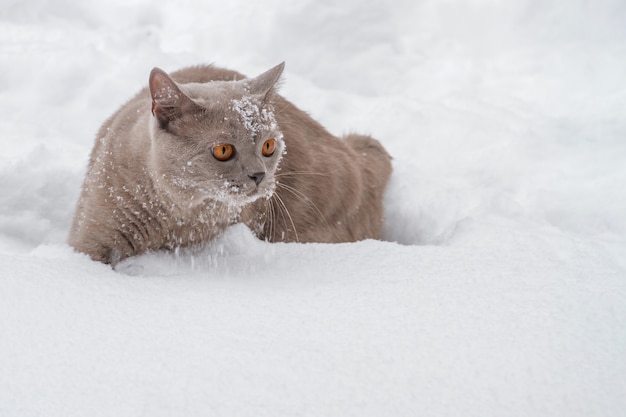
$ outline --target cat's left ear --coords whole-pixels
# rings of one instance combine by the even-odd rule
[[[173,120],[188,112],[195,110],[199,106],[193,100],[183,93],[179,86],[171,79],[169,75],[159,68],[155,68],[150,72],[149,84],[152,100],[152,113],[157,119],[161,127],[164,128]]]
[[[266,97],[274,90],[283,72],[285,64],[284,61],[278,65],[274,67],[262,74],[254,78],[249,81],[249,89],[251,94],[255,95],[259,95]]]

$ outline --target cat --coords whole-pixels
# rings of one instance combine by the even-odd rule
[[[366,239],[379,239],[383,220],[383,195],[392,170],[391,158],[380,143],[369,136],[350,134],[340,139],[327,132],[320,124],[276,92],[284,67],[283,63],[250,80],[237,72],[209,65],[185,68],[170,75],[156,67],[151,71],[147,86],[109,118],[100,129],[92,151],[68,239],[69,244],[93,259],[113,266],[126,258],[146,252],[198,245],[208,242],[234,223],[245,223],[259,238],[272,242],[348,242]]]

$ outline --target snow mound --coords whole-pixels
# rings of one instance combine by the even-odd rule
[[[252,274],[263,265],[271,264],[275,260],[274,245],[268,245],[261,241],[244,225],[238,224],[227,229],[222,235],[205,245],[198,247],[178,249],[174,252],[163,251],[150,253],[127,259],[116,266],[115,271],[130,275],[154,276],[184,275],[198,273],[208,273],[216,275],[239,276]]]

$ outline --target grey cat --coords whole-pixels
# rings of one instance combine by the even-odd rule
[[[131,256],[149,251],[197,245],[211,240],[231,224],[243,222],[261,239],[270,241],[321,242],[346,242],[379,237],[383,220],[382,197],[391,172],[391,158],[379,142],[367,136],[351,135],[338,139],[275,91],[284,67],[284,62],[251,80],[234,71],[208,66],[186,68],[169,75],[156,67],[151,73],[148,86],[118,110],[101,128],[92,152],[68,240],[69,244],[97,261],[114,264]]]

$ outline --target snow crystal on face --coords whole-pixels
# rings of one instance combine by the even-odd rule
[[[271,131],[279,129],[275,117],[273,107],[268,105],[262,108],[259,105],[258,101],[248,96],[244,96],[243,98],[231,100],[232,108],[240,117],[242,123],[246,130],[250,131],[254,135],[263,131]]]

